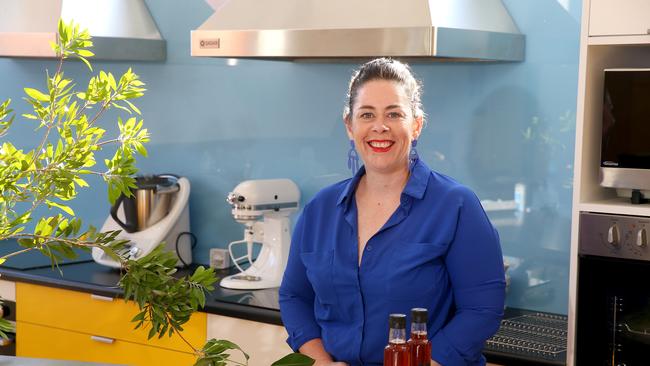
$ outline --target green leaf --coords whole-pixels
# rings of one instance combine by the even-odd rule
[[[224,340],[210,339],[206,344],[202,350],[208,356],[213,356],[222,353],[227,350],[232,349],[240,351],[244,356],[247,361],[249,359],[249,355],[242,350],[238,345],[228,340]]]
[[[91,57],[95,55],[94,53],[88,50],[82,49],[81,48],[78,52],[78,55],[84,57]]]
[[[119,104],[114,102],[110,104],[112,106],[125,111],[130,114],[133,113],[129,109]]]
[[[4,318],[0,318],[0,336],[4,339],[8,339],[6,333],[12,332],[10,333],[15,333],[15,326],[11,322]]]
[[[30,97],[36,100],[41,101],[46,101],[44,102],[50,101],[50,96],[43,93],[36,89],[30,88],[24,88],[25,93]]]
[[[49,207],[55,207],[60,209],[70,215],[73,216],[75,215],[74,211],[68,206],[54,202],[55,201],[47,200],[46,198],[45,202],[48,206]]]
[[[137,144],[136,147],[136,151],[141,155],[145,157],[149,156],[148,155],[148,153],[145,147],[141,144]]]
[[[83,187],[87,187],[89,186],[87,182],[85,180],[81,178],[76,177],[72,179],[78,186]]]
[[[34,239],[22,238],[17,240],[18,244],[24,247],[29,248],[34,246],[35,244]]]
[[[157,333],[156,328],[154,327],[152,327],[149,332],[148,335],[148,339],[150,339],[154,337]]]
[[[91,72],[93,71],[92,67],[88,60],[85,57],[79,56],[78,57],[88,68]]]
[[[69,79],[64,79],[59,82],[58,87],[59,89],[63,89],[68,85],[70,84],[71,80]]]
[[[314,364],[315,360],[305,355],[298,353],[292,353],[288,355],[273,363],[271,366],[310,366]]]
[[[139,313],[130,321],[134,322],[139,321],[144,321],[146,313],[143,311]],[[127,296],[124,297],[128,298]]]
[[[124,100],[124,102],[128,104],[131,109],[139,115],[141,115],[141,111],[131,102],[127,100]]]
[[[67,31],[66,33],[67,28],[62,18],[60,18],[58,24],[58,34],[59,38],[61,41],[61,43],[67,43]]]

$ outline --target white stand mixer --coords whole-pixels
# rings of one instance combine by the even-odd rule
[[[298,210],[300,195],[297,185],[289,179],[270,179],[266,180],[251,180],[242,182],[228,195],[227,202],[232,205],[232,214],[236,221],[245,225],[244,239],[229,243],[228,249],[233,262],[241,273],[225,277],[221,280],[220,285],[225,288],[236,289],[259,289],[279,287],[286,265],[291,239],[289,215]],[[236,258],[233,253],[232,247],[237,244],[247,244],[247,250],[246,255]],[[252,260],[253,250],[253,243],[261,243],[262,247],[256,261]],[[245,258],[251,266],[244,270],[237,262]],[[258,221],[262,217],[263,221]]]

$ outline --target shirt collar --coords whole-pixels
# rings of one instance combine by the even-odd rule
[[[429,176],[430,174],[430,168],[418,158],[411,167],[411,173],[408,181],[402,193],[418,199],[422,199],[426,190]],[[352,178],[347,183],[338,198],[337,205],[340,205],[345,202],[347,207],[360,179],[365,173],[365,166],[362,166]]]
[[[412,164],[411,170],[411,174],[407,183],[402,194],[406,194],[414,198],[422,199],[426,190],[431,170],[422,160],[418,159]]]
[[[352,178],[348,181],[343,190],[339,196],[337,202],[337,206],[345,202],[347,206],[351,197],[352,197],[358,183],[360,179],[365,173],[365,166],[361,166],[361,167]]]

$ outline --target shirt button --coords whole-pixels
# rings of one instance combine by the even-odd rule
[[[372,250],[372,246],[371,245],[367,245],[366,248],[367,251],[371,251]]]

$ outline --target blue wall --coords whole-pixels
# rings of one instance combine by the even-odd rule
[[[526,211],[518,222],[512,212],[489,212],[501,235],[504,253],[511,264],[509,272],[512,278],[507,305],[566,314],[567,304],[573,155],[581,0],[507,0],[503,1],[527,40],[526,59],[523,63],[482,64],[470,63],[419,63],[412,66],[424,83],[423,103],[429,119],[418,146],[421,157],[432,167],[452,176],[473,188],[481,199],[512,199],[516,182],[526,186]],[[209,248],[222,247],[243,236],[242,226],[233,221],[224,198],[231,189],[244,179],[287,177],[297,182],[306,202],[322,187],[350,176],[346,168],[347,138],[340,118],[348,79],[355,64],[240,60],[236,66],[228,66],[226,60],[189,57],[189,33],[211,15],[211,9],[201,0],[177,2],[149,0],[148,4],[168,46],[168,60],[161,63],[95,62],[95,68],[120,74],[131,65],[147,84],[148,92],[138,103],[152,136],[149,158],[140,160],[139,167],[143,173],[173,172],[189,177],[192,183],[191,215],[192,229],[199,239],[193,260],[206,263]],[[23,86],[44,88],[44,68],[55,69],[54,61],[0,59],[0,99],[12,98],[14,107],[20,114],[28,111],[21,99]],[[109,210],[101,181],[92,181],[96,187],[82,192],[73,207],[86,222],[100,227]],[[30,123],[21,121],[14,126],[8,138],[26,149],[39,141]],[[69,62],[65,72],[82,85],[91,76],[80,62]],[[104,122],[113,123],[117,114],[107,114]]]

